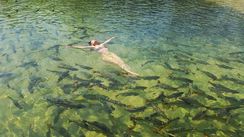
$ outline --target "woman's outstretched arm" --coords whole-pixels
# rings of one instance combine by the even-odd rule
[[[66,46],[67,48],[71,48],[84,49],[91,49],[93,47],[89,46]]]
[[[101,44],[100,43],[101,46],[109,42],[114,38],[116,37],[111,37],[111,38],[107,40]]]

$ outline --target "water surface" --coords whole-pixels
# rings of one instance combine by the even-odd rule
[[[243,126],[244,114],[243,104],[244,98],[244,50],[243,45],[244,29],[244,20],[243,9],[233,4],[200,0],[186,1],[175,0],[145,1],[88,1],[68,0],[51,1],[36,0],[12,1],[0,0],[0,7],[0,107],[0,135],[5,136],[28,136],[33,137],[56,136],[169,136],[241,136],[244,132]],[[80,44],[84,45],[93,38],[103,41],[112,36],[117,36],[108,46],[110,50],[122,58],[133,70],[142,76],[137,78],[130,77],[117,67],[102,61],[95,52],[64,48],[69,44]]]

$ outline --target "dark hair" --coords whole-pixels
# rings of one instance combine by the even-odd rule
[[[96,40],[94,40],[94,45],[100,45],[101,43]],[[90,40],[88,43],[91,47],[92,44]]]
[[[91,47],[91,41],[90,41],[88,43]]]

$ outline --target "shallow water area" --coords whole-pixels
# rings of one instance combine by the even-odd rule
[[[191,0],[182,1],[176,0],[160,0],[156,2],[142,0],[138,1],[109,1],[105,0],[97,1],[79,0],[60,1],[26,0],[22,1],[0,0],[0,118],[0,136],[28,136],[33,137],[58,136],[146,136],[240,136],[244,134],[243,122],[244,118],[244,44],[244,20],[243,7],[235,4],[231,1]],[[92,39],[103,41],[113,36],[117,37],[108,44],[109,50],[123,59],[140,77],[130,77],[118,67],[102,61],[101,56],[94,51],[65,48],[66,44],[85,45]]]

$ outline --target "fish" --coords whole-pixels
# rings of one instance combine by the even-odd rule
[[[18,88],[18,89],[15,88],[10,85],[10,83],[6,83],[6,86],[10,89],[16,92],[17,93],[19,97],[23,99],[24,97],[23,93],[22,93],[21,89]]]
[[[52,137],[51,128],[49,125],[46,133],[46,137]]]
[[[162,129],[163,128],[173,122],[180,119],[179,118],[179,117],[172,119],[167,120],[169,121],[164,122],[156,118],[157,116],[161,116],[162,115],[158,112],[154,112],[156,113],[153,113],[150,115],[143,118],[144,117],[138,117],[132,116],[131,118],[132,122],[134,120],[148,123],[152,123],[155,127],[158,127]]]
[[[102,131],[107,134],[112,135],[113,133],[112,132],[105,124],[97,122],[97,121],[90,122],[90,121],[83,120],[84,122],[94,126]]]
[[[196,63],[205,65],[209,65],[209,63],[205,61],[201,60],[197,59],[199,60],[195,60]]]
[[[91,121],[83,120],[77,121],[69,119],[69,123],[70,122],[74,123],[82,128],[84,128],[88,130],[93,131],[99,132],[109,137],[114,137],[114,134],[113,133],[105,124],[97,122],[98,121]]]
[[[173,57],[176,59],[181,59],[189,61],[191,58],[189,56],[182,54],[176,53],[175,52]]]
[[[63,61],[61,58],[52,56],[50,57],[49,58],[55,61]]]
[[[89,80],[82,80],[82,81],[77,83],[75,87],[75,91],[76,90],[81,87],[87,87],[91,86],[91,84]]]
[[[65,94],[68,94],[72,92],[76,86],[73,84],[64,84],[66,85],[62,85],[61,88]]]
[[[231,106],[227,106],[222,108],[208,108],[215,111],[216,111],[216,113],[218,117],[222,117],[226,115],[230,115],[230,111],[235,110],[241,108],[243,108],[244,106],[242,105],[229,105]]]
[[[198,106],[203,107],[208,108],[208,107],[202,104],[196,100],[192,98],[188,97],[183,97],[181,98],[180,98],[183,102],[194,107],[200,107]]]
[[[158,84],[154,87],[156,87],[168,90],[173,91],[177,91],[178,89],[179,88],[175,87],[165,84],[161,83],[159,84]]]
[[[191,84],[193,83],[193,80],[187,78],[181,77],[176,77],[171,75],[171,76],[168,77],[172,80],[175,80],[180,81]]]
[[[105,101],[100,101],[102,104],[103,110],[110,114],[116,109],[112,106],[112,105]]]
[[[145,105],[149,106],[153,105],[153,104],[165,102],[166,98],[166,97],[162,92],[161,94],[156,97],[156,98],[149,100],[147,100],[147,104]]]
[[[192,56],[191,58],[192,55],[187,55],[190,53],[184,52],[183,54],[183,51],[178,51],[180,52],[174,52],[175,55],[173,56],[176,58],[183,58],[192,60]]]
[[[229,61],[240,63],[244,64],[244,61],[239,59],[232,59]]]
[[[177,121],[181,118],[177,117],[172,119],[168,119],[168,121],[164,122],[162,122],[162,125],[158,128],[162,129],[167,126],[173,122]]]
[[[88,33],[88,30],[92,28],[85,27],[75,27],[80,30],[77,31],[82,31],[84,36],[83,37],[85,36],[90,37]],[[92,29],[92,30],[93,30],[94,29]]]
[[[194,85],[193,84],[192,89],[193,93],[195,93],[199,95],[207,98],[211,100],[216,100],[214,101],[218,100],[212,96],[211,96],[207,94],[205,94],[207,93],[198,87]]]
[[[72,46],[80,43],[80,41],[76,41],[78,42],[74,42],[72,43],[66,45],[68,46]]]
[[[89,82],[93,84],[91,85],[101,86],[102,85],[102,81],[101,80],[93,79],[88,80],[91,81]]]
[[[14,74],[15,73],[7,72],[0,72],[0,78],[8,78],[13,76]]]
[[[13,53],[14,53],[18,52],[16,51],[16,47],[13,43],[12,48]]]
[[[64,137],[71,137],[71,135],[67,129],[61,126],[50,126],[50,128],[51,128],[57,132],[60,133],[58,134]]]
[[[154,60],[149,60],[144,63],[140,65],[142,66],[140,67],[143,67],[148,64],[156,61]]]
[[[187,70],[174,68],[169,64],[168,63],[164,63],[164,67],[170,70],[179,72],[187,74],[191,73]]]
[[[151,115],[149,116],[148,116],[144,118],[137,118],[137,120],[139,120],[149,123],[147,122],[151,123],[156,127],[162,126],[163,123],[164,122],[156,118]]]
[[[162,92],[160,95],[151,101],[149,102],[152,102],[160,100],[161,101],[165,99],[166,97]]]
[[[206,116],[207,112],[207,110],[203,110],[205,111],[201,111],[196,114],[192,119],[193,120],[198,120],[202,119]]]
[[[103,95],[91,94],[84,94],[83,97],[90,100],[101,100],[108,101],[109,99],[109,97]]]
[[[86,35],[79,37],[80,39],[89,38],[91,36],[87,35]]]
[[[230,70],[235,68],[222,64],[217,64],[218,67],[226,69],[230,69]]]
[[[64,108],[58,107],[54,110],[54,111],[52,115],[54,116],[53,121],[54,124],[56,124],[60,118],[60,115],[66,110]]]
[[[244,51],[240,51],[238,52],[232,52],[228,54],[231,56],[235,56],[233,57],[238,56],[242,56],[240,55],[244,54]]]
[[[85,78],[90,79],[94,77],[95,76],[91,73],[86,71],[80,71]]]
[[[20,102],[15,99],[11,98],[13,97],[8,96],[8,97],[13,103],[17,108],[22,109],[23,109],[23,105],[21,104],[20,103]]]
[[[58,75],[59,75],[63,72],[53,70],[45,69],[48,71],[54,73]]]
[[[114,75],[111,75],[111,73],[106,73],[94,70],[93,73],[95,75],[98,77],[101,77],[106,79],[110,81],[111,81],[112,84],[119,84],[114,86],[119,86],[117,85],[122,84],[120,79],[117,79],[119,78]],[[134,79],[133,77],[133,80],[138,80],[138,78]]]
[[[230,60],[225,58],[219,57],[213,57],[217,60],[225,63],[229,63],[230,61]]]
[[[125,93],[121,93],[116,96],[138,96],[140,94],[137,92],[123,92]]]
[[[55,45],[53,46],[48,48],[47,50],[55,50],[56,55],[57,55],[61,52],[59,50],[61,46],[62,45]]]
[[[40,11],[40,8],[39,8],[34,11],[36,12]]]
[[[5,59],[8,63],[10,60],[9,55],[10,57],[10,55],[6,53],[5,53],[1,56],[5,56]]]
[[[219,97],[225,98],[224,99],[229,101],[232,105],[235,104],[240,104],[244,103],[240,101],[242,100],[239,100],[235,97],[230,97],[222,95],[222,96]]]
[[[144,76],[139,78],[142,78],[140,79],[147,80],[156,80],[160,78],[160,76]]]
[[[244,80],[242,80],[234,78],[229,77],[226,75],[223,76],[219,79],[222,80],[226,80],[231,81],[237,84],[244,85]]]
[[[70,101],[64,99],[51,97],[45,97],[45,100],[48,102],[57,106],[67,107],[68,108],[72,108],[81,109],[87,107],[81,103]]]
[[[180,83],[180,85],[176,88],[180,89],[178,88],[189,88],[190,84],[189,86],[190,83],[188,83],[182,82],[184,83]]]
[[[146,105],[144,106],[132,108],[126,108],[127,111],[133,113],[138,112],[142,112],[148,107]]]
[[[113,90],[123,89],[122,88],[122,87],[121,83],[117,81],[112,81],[114,82],[110,82],[108,88],[108,89]]]
[[[195,128],[191,127],[192,128],[178,127],[176,128],[172,128],[168,130],[165,131],[165,132],[174,134],[184,132],[191,132],[195,130]]]
[[[26,62],[18,66],[19,67],[27,68],[27,69],[31,67],[38,67],[39,66],[37,62],[35,61],[28,61],[30,62]]]
[[[157,117],[162,115],[158,112],[154,112],[148,116],[146,117]]]
[[[209,72],[201,70],[203,71],[200,71],[209,77],[213,80],[217,80],[218,79],[217,76],[216,76],[213,74]]]
[[[90,36],[87,32],[87,29],[85,28],[80,27],[76,27],[77,29],[71,32],[73,33],[69,34],[72,36],[73,35],[83,35],[79,38],[82,39],[83,39],[87,37],[91,37]]]
[[[195,65],[197,63],[186,59],[178,58],[180,59],[177,59],[178,64],[181,65],[187,65],[194,64]]]
[[[168,98],[177,98],[184,94],[184,92],[177,92],[172,94],[168,96],[166,97]]]
[[[75,87],[77,88],[75,89],[77,89],[81,87],[89,87],[96,86],[100,87],[104,89],[108,89],[107,88],[106,86],[102,84],[102,81],[94,79],[86,80],[80,79],[82,80],[78,80],[78,81]]]
[[[212,127],[206,128],[198,128],[200,129],[193,127],[188,127],[190,128],[182,127],[176,127],[178,128],[173,128],[165,131],[168,133],[172,133],[172,134],[185,132],[189,133],[190,132],[201,132],[207,134],[207,135],[210,134],[210,135],[217,132],[218,130],[219,132],[219,129],[213,128]]]
[[[40,83],[44,81],[41,77],[33,76],[30,77],[30,82],[28,86],[28,89],[30,93],[33,93],[34,92],[34,88],[40,84]]]
[[[176,53],[178,54],[174,56],[177,60],[178,58],[178,61],[182,62],[180,61],[186,62],[190,64],[197,64],[198,63],[199,64],[208,65],[209,63],[200,59],[195,58],[191,57],[192,55],[191,53],[191,56],[188,52],[187,54],[189,55],[185,55],[186,53],[185,51],[185,54],[181,53]],[[184,58],[186,59],[183,59]]]
[[[153,119],[152,115],[154,114],[150,115],[146,117],[137,117],[133,115],[130,117],[131,121],[136,121],[147,122],[152,123],[155,125],[157,125],[157,123],[161,123],[162,122],[157,122],[153,123],[154,121],[153,121],[149,119]],[[135,123],[136,123],[137,122],[135,122]]]
[[[240,99],[239,102],[242,104],[244,104],[244,99]]]
[[[74,64],[84,69],[89,70],[93,69],[93,68],[88,66],[79,64]]]
[[[66,78],[67,77],[71,76],[69,75],[70,71],[64,71],[66,72],[61,72],[57,81],[59,82]]]
[[[100,100],[112,103],[113,104],[118,105],[122,107],[128,107],[128,106],[118,101],[110,99],[109,97],[103,95],[93,94],[84,94],[83,97],[90,100]]]
[[[208,82],[214,87],[209,88],[213,91],[224,92],[236,94],[237,93],[239,93],[239,91],[228,88],[220,84],[216,84],[211,82]]]
[[[58,68],[67,69],[65,70],[74,71],[78,71],[78,69],[69,65],[65,64],[61,64],[63,65],[59,65]]]
[[[99,87],[107,90],[108,88],[108,87],[101,83],[96,83],[92,85],[94,86],[98,86]]]
[[[173,68],[172,67],[172,66],[166,62],[165,62],[163,66],[168,69],[173,70],[175,69]]]
[[[144,90],[148,88],[144,86],[136,86],[131,89],[138,90]]]

